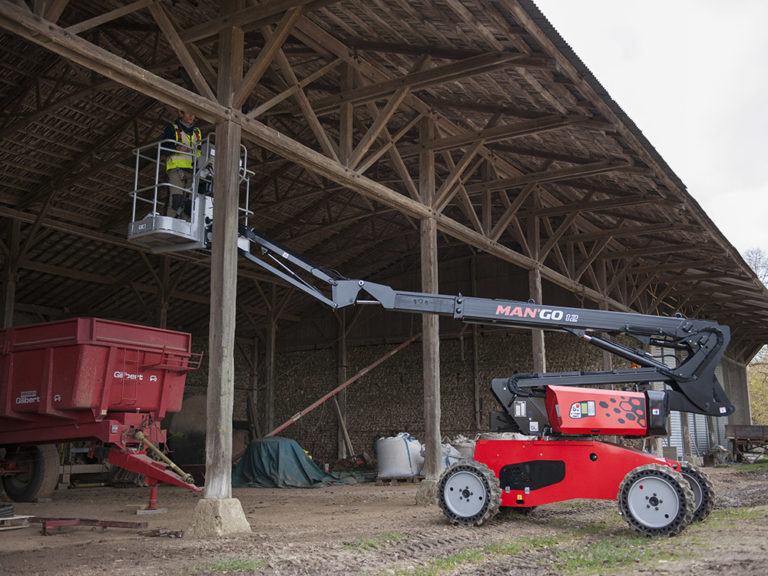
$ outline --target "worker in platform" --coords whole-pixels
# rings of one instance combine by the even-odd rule
[[[200,128],[195,125],[196,118],[194,113],[183,110],[178,110],[179,117],[166,127],[163,137],[165,149],[175,147],[177,153],[166,151],[166,169],[170,192],[166,207],[166,216],[180,217],[184,214],[187,197],[187,193],[191,192],[193,184],[193,172],[195,161],[195,156],[200,156],[200,147],[202,136]]]

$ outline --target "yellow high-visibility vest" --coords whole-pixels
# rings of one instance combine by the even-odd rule
[[[199,128],[195,127],[190,135],[177,126],[179,125],[174,125],[175,131],[175,138],[177,142],[187,147],[191,150],[196,149],[196,153],[199,158],[201,152],[199,145],[201,141],[201,132]],[[166,161],[166,170],[181,168],[192,170],[194,165],[191,153],[180,153],[169,156]]]

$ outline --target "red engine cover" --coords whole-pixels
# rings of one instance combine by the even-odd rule
[[[546,390],[546,406],[551,426],[555,433],[575,435],[615,434],[643,436],[647,435],[647,422],[646,401],[644,393],[573,387],[548,386]]]

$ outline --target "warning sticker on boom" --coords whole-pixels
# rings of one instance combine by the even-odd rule
[[[578,419],[588,417],[592,417],[596,415],[595,401],[591,400],[578,402],[571,405],[569,415],[573,419]]]

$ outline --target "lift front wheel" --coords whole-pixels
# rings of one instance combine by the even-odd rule
[[[626,475],[619,488],[618,501],[620,511],[632,528],[646,535],[652,536],[661,535],[672,536],[677,534],[691,522],[695,508],[694,496],[688,482],[682,475],[666,466],[655,464],[636,467]]]
[[[499,509],[501,494],[498,480],[492,470],[484,464],[464,461],[453,465],[444,471],[438,483],[438,497],[439,505],[444,514],[453,524],[472,525],[478,526],[495,516]]]
[[[681,474],[688,483],[693,493],[695,506],[693,516],[693,521],[703,521],[710,513],[714,506],[714,490],[711,482],[705,474],[697,468],[687,463],[681,463]]]

